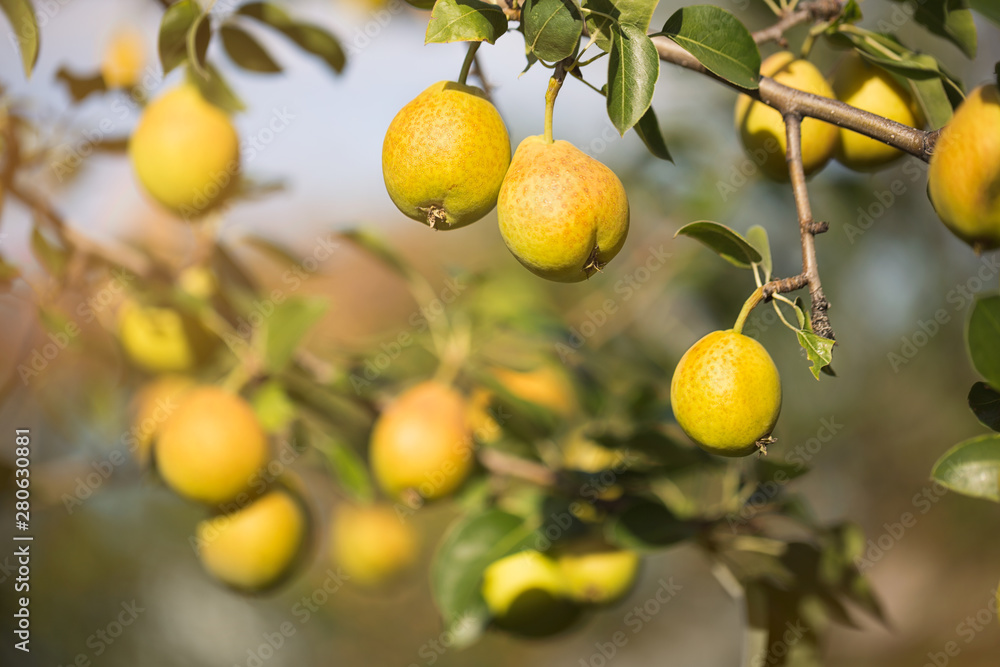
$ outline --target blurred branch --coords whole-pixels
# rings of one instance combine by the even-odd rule
[[[556,473],[544,465],[505,453],[496,449],[484,448],[479,451],[479,462],[489,471],[499,475],[519,478],[541,486],[555,486],[558,480]]]

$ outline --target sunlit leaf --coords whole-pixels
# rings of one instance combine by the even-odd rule
[[[996,502],[1000,501],[1000,435],[985,435],[965,441],[953,447],[936,462],[932,470],[932,478],[948,489],[973,497],[987,499]]]
[[[675,237],[681,235],[690,237],[700,242],[734,265],[743,268],[750,268],[751,263],[759,263],[763,259],[760,253],[740,234],[728,227],[711,221],[697,221],[683,226],[675,233]]]
[[[671,39],[690,53],[711,72],[743,88],[752,90],[758,87],[761,58],[759,50],[751,34],[738,18],[726,10],[710,5],[696,5],[682,8],[673,14],[664,25],[661,33]]]

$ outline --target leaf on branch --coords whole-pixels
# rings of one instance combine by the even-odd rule
[[[282,7],[270,2],[252,2],[238,8],[237,14],[251,18],[279,32],[296,44],[302,50],[319,58],[333,71],[338,74],[342,72],[346,63],[346,56],[338,40],[328,31],[311,23],[294,20]]]
[[[605,525],[605,536],[608,541],[622,548],[632,549],[640,551],[656,551],[690,538],[694,532],[689,524],[680,520],[658,499],[643,499],[627,509]]]
[[[967,329],[967,339],[968,351],[974,367],[979,374],[993,387],[1000,387],[1000,296],[993,296],[979,299],[974,306]]]
[[[613,38],[608,63],[607,107],[609,116],[621,136],[639,121],[650,107],[659,71],[659,58],[655,47],[645,30],[631,24],[624,23],[612,28]]]
[[[654,10],[659,0],[586,0],[581,4],[586,11],[586,23],[589,34],[595,38],[595,44],[605,52],[610,52],[612,40],[612,29],[619,24],[627,23],[647,32]]]
[[[995,23],[1000,27],[1000,5],[993,0],[969,0],[969,4],[974,10]]]
[[[672,162],[672,158],[669,152],[654,110],[651,105],[633,128],[636,133],[643,142],[651,154],[660,159]]]
[[[742,88],[753,90],[758,88],[761,57],[756,43],[747,28],[731,13],[715,6],[701,5],[682,8],[673,14],[666,22],[661,32],[689,52],[711,72]]]
[[[107,89],[102,75],[99,73],[89,76],[79,76],[72,73],[65,67],[60,67],[56,74],[56,80],[62,82],[66,85],[70,95],[75,102],[80,102],[93,94],[106,92]]]
[[[319,437],[316,447],[325,455],[328,463],[338,482],[338,486],[344,490],[356,501],[360,503],[370,503],[374,497],[374,486],[363,458],[345,442],[337,438],[330,437],[325,433],[320,433],[317,428],[316,432]]]
[[[489,613],[480,593],[482,574],[488,565],[531,544],[535,538],[534,531],[519,517],[494,508],[462,518],[452,525],[439,545],[431,566],[431,587],[435,602],[446,624],[446,630],[453,634],[456,646],[464,647],[475,641],[482,632],[489,619]]]
[[[291,362],[296,350],[304,337],[326,312],[329,305],[324,297],[301,298],[291,297],[274,307],[274,312],[267,318],[264,361],[268,370],[272,372],[280,372]]]
[[[811,331],[803,329],[795,332],[799,343],[806,353],[807,357],[812,364],[810,370],[818,381],[819,380],[820,372],[832,362],[832,350],[835,344],[835,341],[818,335]]]
[[[200,6],[195,0],[182,0],[167,8],[161,21],[158,38],[158,52],[164,76],[190,58],[192,52],[202,60],[197,66],[202,67],[210,36],[210,24],[202,19],[204,15]],[[191,41],[189,49],[189,33]]]
[[[914,20],[934,34],[952,42],[956,46],[970,59],[975,57],[977,50],[977,32],[971,12],[964,0],[922,0],[915,4]],[[894,0],[899,3],[905,0]]]
[[[0,0],[0,8],[6,16],[13,31],[9,36],[12,43],[15,38],[20,52],[25,77],[29,79],[37,61],[40,47],[40,32],[31,0]]]
[[[759,263],[763,259],[760,253],[740,234],[728,227],[712,221],[697,221],[681,227],[675,234],[675,238],[680,235],[688,236],[700,242],[734,265],[741,268],[750,268],[752,263]]]
[[[985,383],[977,382],[972,386],[968,398],[970,408],[982,424],[995,431],[1000,432],[1000,393],[993,389]]]
[[[527,0],[522,9],[522,23],[524,30],[526,51],[533,54],[542,61],[557,62],[574,54],[578,47],[584,24],[581,13],[572,0]]]
[[[235,64],[248,71],[260,73],[277,73],[283,70],[273,59],[264,47],[251,35],[242,29],[234,25],[223,25],[220,30],[223,46],[228,56]]]
[[[936,462],[932,470],[932,478],[947,488],[967,496],[1000,502],[1000,483],[997,478],[1000,473],[1000,435],[985,435],[965,441],[953,447]]]
[[[246,109],[245,105],[228,84],[221,74],[213,65],[206,63],[204,70],[207,77],[195,72],[193,68],[188,67],[186,79],[196,86],[207,101],[230,114],[242,111]]]
[[[492,44],[508,30],[507,17],[499,7],[479,0],[438,0],[434,5],[425,36],[425,43],[447,43],[459,41],[486,41]]]

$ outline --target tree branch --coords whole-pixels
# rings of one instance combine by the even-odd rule
[[[815,118],[851,130],[880,141],[919,158],[928,162],[938,133],[919,130],[854,107],[834,99],[814,95],[783,85],[768,77],[761,77],[757,91],[747,91],[710,72],[693,56],[666,36],[654,36],[652,40],[657,49],[660,59],[703,74],[774,108],[784,115],[789,113]]]
[[[811,302],[811,323],[814,332],[824,338],[835,339],[826,313],[829,305],[822,289],[815,252],[814,234],[826,231],[827,225],[814,223],[808,197],[801,151],[801,116],[794,113],[788,113],[783,116],[786,128],[787,144],[787,161],[799,222],[802,257],[802,275],[809,286]]]
[[[774,41],[783,47],[787,47],[787,42],[784,38],[784,33],[797,25],[811,21],[820,21],[831,20],[841,13],[843,6],[842,0],[814,0],[810,2],[800,4],[798,9],[785,14],[773,26],[751,33],[757,45],[770,41]]]
[[[540,486],[555,486],[558,480],[556,473],[547,467],[538,463],[508,454],[493,448],[481,448],[478,457],[483,466],[492,473],[522,479]]]

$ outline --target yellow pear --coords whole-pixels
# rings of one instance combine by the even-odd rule
[[[912,127],[923,126],[923,119],[910,93],[886,71],[868,63],[856,53],[851,52],[838,66],[833,83],[833,89],[838,99],[850,105]],[[850,130],[841,128],[837,154],[837,160],[847,167],[856,171],[873,171],[904,155],[898,149]]]
[[[363,507],[345,507],[340,509],[333,520],[331,534],[331,560],[340,566],[353,583],[367,587],[382,585],[413,565],[418,555],[418,541],[416,532],[388,505],[374,505]]]
[[[942,130],[931,157],[928,175],[928,190],[930,198],[940,218],[953,233],[978,249],[990,249],[1000,246],[1000,93],[994,84],[977,87],[959,107],[951,120]]]
[[[215,386],[204,386],[188,391],[176,410],[160,428],[154,452],[158,470],[165,481],[174,491],[188,498],[210,504],[225,503],[248,491],[270,461],[270,450],[266,435],[251,407],[244,399]]]
[[[239,169],[239,137],[230,119],[223,111],[206,101],[193,84],[184,83],[153,101],[146,107],[129,142],[129,155],[138,180],[149,194],[162,205],[187,219],[196,218],[218,203],[236,180]]]
[[[523,140],[516,151],[500,191],[497,208],[500,231],[508,248],[521,264],[537,275],[557,282],[578,282],[590,277],[615,257],[625,243],[629,225],[629,205],[624,187],[613,171],[566,141],[560,140],[548,143],[543,136],[532,136]]]
[[[118,311],[118,331],[121,344],[129,359],[138,367],[154,373],[185,372],[194,369],[209,356],[213,348],[211,336],[197,320],[170,307],[145,306],[127,300]]]
[[[576,398],[573,386],[566,374],[548,363],[527,371],[522,371],[499,367],[492,369],[492,374],[509,393],[521,400],[539,405],[560,416],[567,417],[573,412],[576,406]]]
[[[441,81],[429,87],[400,110],[391,122],[384,139],[382,155],[383,177],[390,198],[405,215],[439,230],[459,228],[481,219],[494,208],[502,181],[511,157],[509,136],[500,114],[479,88],[449,81]]]
[[[196,528],[196,541],[199,558],[207,571],[222,582],[248,592],[255,592],[272,587],[289,574],[305,546],[308,529],[308,518],[300,502],[286,491],[279,489],[268,493],[235,512],[214,517],[200,522]]]
[[[676,420],[689,437],[709,453],[725,456],[744,456],[757,451],[759,441],[769,436],[776,423],[781,407],[781,390],[779,373],[771,357],[759,342],[733,330],[711,332],[697,342],[682,356],[675,369],[670,389],[671,403]]]
[[[130,451],[139,464],[145,464],[149,459],[153,443],[161,427],[178,408],[185,395],[195,387],[195,381],[191,377],[180,375],[163,375],[144,385],[136,394],[131,403],[131,410],[133,417],[130,433]]]
[[[759,165],[765,174],[775,180],[789,181],[786,157],[787,142],[785,125],[780,113],[771,107],[742,93],[738,98],[735,109],[735,122],[745,148],[753,161]],[[761,75],[771,77],[780,84],[820,96],[833,98],[834,94],[829,84],[818,69],[808,61],[796,59],[790,52],[784,51],[773,54],[764,60],[760,68]],[[801,123],[801,145],[804,171],[807,176],[821,169],[833,155],[838,141],[838,127],[807,117]]]
[[[632,551],[604,547],[600,548],[588,548],[560,555],[556,561],[567,579],[571,598],[582,603],[601,605],[616,602],[625,596],[632,587],[636,579],[640,563],[640,556]]]
[[[448,495],[460,486],[471,470],[473,462],[473,443],[467,403],[463,396],[446,384],[434,381],[426,381],[403,392],[381,414],[372,431],[369,451],[373,475],[383,490],[396,498],[410,489],[426,499],[435,499]]]
[[[115,33],[107,45],[101,62],[100,69],[104,82],[108,89],[134,87],[139,81],[146,60],[145,55],[145,42],[141,33],[134,29],[128,29]]]
[[[497,626],[508,631],[531,637],[546,637],[566,629],[578,616],[580,607],[571,600],[569,583],[564,573],[553,559],[535,550],[526,550],[500,559],[489,565],[484,572],[481,592]]]

